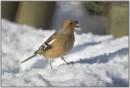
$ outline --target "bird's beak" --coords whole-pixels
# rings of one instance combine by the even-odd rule
[[[80,25],[78,24],[77,23],[74,29],[77,31],[81,31]]]

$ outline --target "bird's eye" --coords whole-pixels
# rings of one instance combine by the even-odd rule
[[[70,25],[74,24],[72,23],[74,22],[70,22]]]

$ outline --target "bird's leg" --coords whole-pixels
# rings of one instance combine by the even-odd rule
[[[70,64],[69,62],[65,61],[65,60],[62,56],[61,58],[65,63]]]
[[[51,62],[53,60],[49,60],[49,63],[52,70],[53,68]]]

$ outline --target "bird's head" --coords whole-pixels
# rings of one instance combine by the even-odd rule
[[[79,27],[78,21],[74,20],[65,20],[64,22],[63,29],[70,31],[74,31],[77,27],[78,29]]]

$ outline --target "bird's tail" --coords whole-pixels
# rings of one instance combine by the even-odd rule
[[[23,63],[31,59],[37,55],[38,54],[33,54],[33,55],[22,61],[19,63]]]
[[[23,63],[31,59],[37,55],[40,54],[40,55],[44,54],[44,52],[41,46],[39,50],[38,48],[37,52],[36,50],[33,55],[22,61],[19,63]]]

